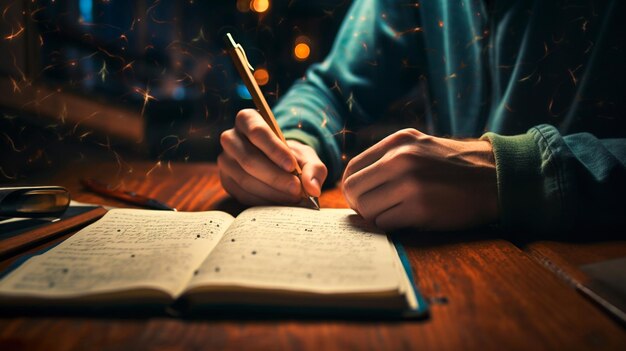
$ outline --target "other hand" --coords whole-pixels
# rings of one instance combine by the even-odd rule
[[[414,227],[427,230],[450,230],[461,229],[496,221],[498,216],[496,167],[492,148],[490,142],[481,140],[462,141],[430,136],[413,129],[405,129],[392,134],[351,160],[347,166],[342,181],[344,195],[350,206],[366,219],[373,222],[382,229],[389,230],[405,227]]]
[[[280,204],[296,204],[302,201],[301,192],[302,186],[299,179],[290,172],[295,170],[296,161],[302,169],[302,182],[307,193],[312,196],[319,196],[321,192],[321,186],[327,177],[327,168],[320,160],[313,148],[293,140],[288,140],[286,145],[273,132],[257,111],[250,109],[244,109],[237,114],[234,128],[225,131],[221,134],[220,141],[224,151],[218,157],[218,165],[222,185],[226,191],[242,203],[249,205]]]

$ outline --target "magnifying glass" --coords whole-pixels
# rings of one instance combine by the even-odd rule
[[[63,214],[70,204],[70,195],[67,189],[59,186],[29,186],[25,187],[8,187],[0,188],[0,217],[16,217],[29,218],[58,217]]]

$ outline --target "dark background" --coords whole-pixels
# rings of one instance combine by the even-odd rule
[[[157,161],[180,160],[190,162],[215,160],[219,152],[219,133],[232,126],[235,114],[240,109],[253,106],[223,46],[223,37],[228,31],[243,45],[252,65],[269,73],[269,81],[261,87],[271,106],[311,64],[322,60],[328,52],[343,17],[349,6],[349,0],[307,1],[303,0],[161,1],[78,0],[62,1],[2,1],[0,56],[0,182],[18,182],[32,174],[62,166],[72,160],[91,159],[99,161],[117,161],[122,168],[127,160],[146,159]],[[312,51],[308,58],[299,61],[294,55],[294,46],[304,41]]]

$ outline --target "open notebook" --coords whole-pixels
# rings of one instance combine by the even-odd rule
[[[0,280],[0,304],[16,306],[58,306],[185,305],[191,311],[206,311],[212,309],[266,307],[267,311],[286,307],[294,311],[307,311],[335,314],[351,313],[376,313],[408,317],[421,315],[427,308],[411,281],[410,267],[402,260],[396,248],[386,235],[365,222],[350,209],[324,209],[320,211],[289,207],[254,207],[243,212],[236,218],[220,211],[198,212],[174,212],[126,209],[112,209],[101,219],[42,255],[34,256]]]

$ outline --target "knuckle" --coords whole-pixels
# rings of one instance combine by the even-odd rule
[[[415,136],[411,131],[410,129],[403,129],[398,132],[398,136],[402,142],[412,141],[413,140]]]
[[[236,116],[236,122],[244,122],[244,124],[250,120],[254,115],[254,110],[250,109],[243,109],[239,111]]]
[[[414,132],[414,129],[403,129],[393,134],[392,142],[395,144],[405,144],[414,141],[416,136]]]
[[[254,141],[262,140],[265,138],[267,138],[268,134],[267,127],[257,123],[249,126],[248,130],[246,131],[247,135],[250,140],[256,140]]]
[[[232,143],[232,142],[234,138],[234,131],[232,128],[221,133],[220,138],[220,143],[223,147],[228,144]]]
[[[344,178],[346,178],[350,176],[353,172],[354,164],[354,159],[351,159],[353,160],[349,161],[344,171]]]
[[[353,195],[354,189],[356,184],[355,183],[354,177],[350,177],[350,176],[346,178],[343,183],[343,188],[344,192],[346,195],[351,197]]]

